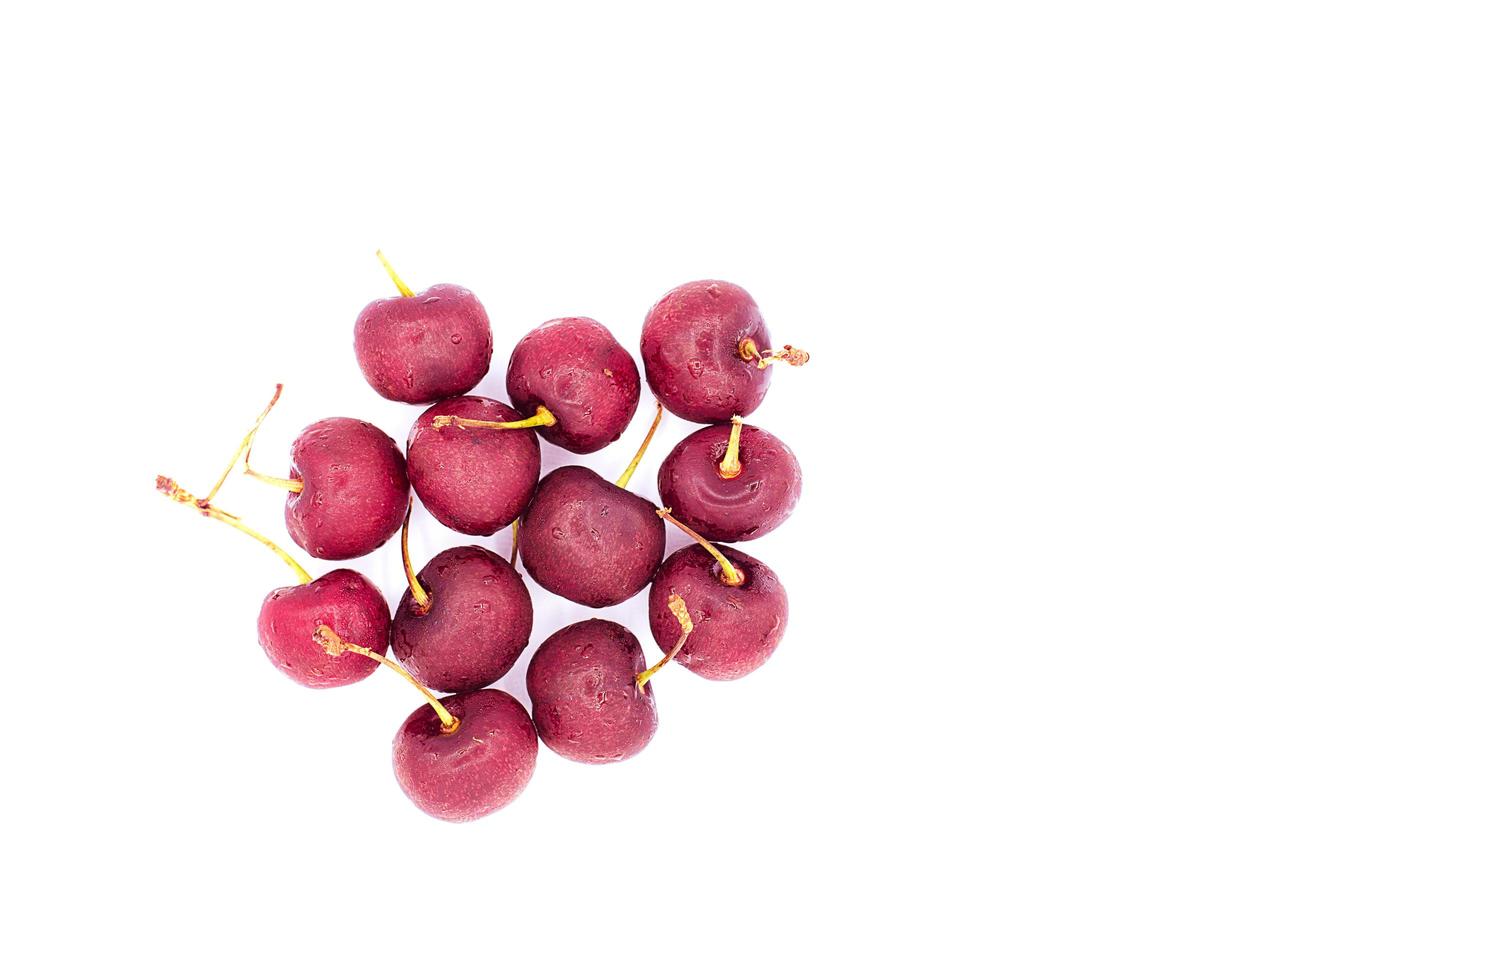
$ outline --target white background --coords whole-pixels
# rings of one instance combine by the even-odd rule
[[[5,789],[0,966],[7,975],[310,976],[1494,976],[1496,896],[1496,255],[1495,29],[1484,4],[1277,3],[392,5],[38,5],[9,13],[0,37],[4,392],[9,417]],[[583,768],[543,751],[534,782],[512,808],[469,826],[430,821],[403,799],[390,773],[389,742],[414,697],[393,675],[326,693],[299,689],[267,665],[253,638],[260,598],[288,576],[263,548],[152,493],[158,470],[204,490],[277,380],[288,390],[260,437],[257,459],[269,469],[303,425],[332,413],[366,417],[402,441],[416,409],[379,400],[358,375],[349,342],[356,311],[390,289],[372,254],[379,246],[414,286],[456,281],[478,292],[496,327],[496,372],[477,390],[499,397],[510,345],[547,317],[592,315],[634,351],[645,310],[680,281],[721,276],[754,293],[777,341],[811,349],[810,366],[777,374],[756,422],[786,439],[804,464],[807,490],[792,521],[746,549],[773,565],[791,592],[791,628],[770,665],[743,682],[714,685],[678,668],[657,679],[661,729],[646,753],[619,767]],[[277,493],[239,480],[221,502],[284,541]],[[645,411],[621,441],[586,461],[612,478],[644,432]],[[538,591],[536,642],[583,611]],[[655,466],[690,425],[669,421],[632,487],[652,494]],[[459,539],[421,514],[413,537],[419,563]],[[400,593],[394,546],[352,564]],[[643,596],[607,613],[643,632]],[[522,694],[524,661],[502,684]]]

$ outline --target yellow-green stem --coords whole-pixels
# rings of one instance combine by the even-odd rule
[[[292,479],[275,477],[255,471],[251,465],[251,455],[254,440],[261,422],[257,419],[257,424],[246,437],[242,444],[243,462],[243,473],[259,481],[293,493],[300,493],[304,486],[303,481]],[[280,395],[281,387],[278,383],[276,396],[266,410],[267,413]]]
[[[185,490],[173,479],[159,475],[156,479],[157,490],[176,502],[193,507],[201,514],[227,524],[248,535],[268,547],[295,572],[301,584],[306,584],[312,581],[310,574],[289,554],[269,538],[244,524],[239,518],[213,505],[205,498],[197,498]]]
[[[694,625],[685,603],[680,597],[674,593],[668,597],[668,607],[678,621],[681,633],[676,643],[663,659],[636,676],[636,688],[642,691],[652,676],[675,658],[684,646],[692,630]]]
[[[244,474],[269,485],[283,489],[291,493],[300,493],[304,487],[303,481],[295,479],[276,477],[256,471],[249,466],[247,454]]]
[[[543,405],[538,408],[533,416],[522,420],[502,422],[466,418],[452,415],[437,415],[432,420],[433,429],[440,429],[454,424],[461,429],[485,429],[506,430],[521,429],[533,427],[548,427],[556,424],[555,416]]]
[[[654,419],[639,449],[622,475],[616,482],[617,487],[625,488],[642,459],[662,419],[663,413],[663,405],[658,401]]]
[[[725,479],[735,479],[742,473],[742,466],[739,456],[740,439],[743,422],[741,416],[735,415],[731,418],[731,430],[725,456],[718,467],[719,475]]]
[[[671,523],[690,536],[710,554],[721,565],[720,580],[732,587],[738,587],[745,583],[745,575],[733,565],[720,550],[700,534],[672,516],[670,508],[662,508],[655,511],[659,516]]]
[[[414,506],[414,501],[409,499],[407,512],[403,521],[401,535],[401,550],[404,570],[412,593],[412,597],[417,606],[418,614],[424,615],[431,609],[431,598],[421,584],[415,572],[411,561],[409,549],[409,527]]]
[[[337,657],[348,651],[374,660],[390,668],[403,677],[424,696],[439,717],[443,735],[450,735],[458,730],[460,723],[446,708],[434,694],[414,678],[408,671],[393,660],[366,647],[345,641],[330,627],[321,624],[314,632],[314,638],[330,656]]]
[[[375,254],[384,267],[393,282],[402,296],[407,297],[411,297],[415,294],[404,282],[395,271],[392,266],[380,250],[377,250]]]
[[[206,502],[211,500],[221,488],[242,456],[248,461],[248,454],[252,443],[262,423],[277,402],[283,391],[283,384],[277,383],[272,397],[240,444],[234,456],[208,494],[201,499]]]

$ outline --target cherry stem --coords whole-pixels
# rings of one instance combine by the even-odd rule
[[[743,360],[756,362],[759,369],[764,370],[773,362],[779,361],[790,366],[802,366],[810,360],[810,353],[786,344],[780,351],[760,351],[752,338],[746,337],[739,343],[738,352]]]
[[[671,515],[671,508],[662,508],[655,511],[658,515],[687,534],[708,551],[721,567],[720,580],[732,587],[744,585],[745,577],[724,555],[721,551],[701,535]]]
[[[269,485],[286,490],[291,493],[300,493],[305,486],[302,480],[276,477],[256,471],[249,466],[248,454],[247,453],[244,470],[244,474]]]
[[[401,550],[404,569],[419,616],[429,612],[432,604],[430,596],[420,583],[412,565],[409,549],[409,527],[414,506],[414,501],[409,499],[407,512],[403,520],[401,536]]]
[[[282,390],[282,385],[278,384],[275,394],[270,403],[242,442],[238,454],[243,456],[243,473],[267,484],[278,487],[292,493],[300,493],[305,485],[299,480],[280,478],[260,473],[252,468],[250,460],[253,442],[261,423],[279,398]]]
[[[645,686],[652,676],[675,658],[682,649],[693,629],[694,625],[685,603],[680,596],[673,593],[668,597],[668,607],[677,619],[682,633],[673,647],[667,655],[657,663],[636,676],[636,688],[643,692]]]
[[[211,504],[207,498],[197,498],[185,490],[173,479],[159,475],[156,479],[157,490],[176,502],[193,507],[202,515],[222,522],[243,532],[268,547],[286,563],[296,574],[301,584],[309,584],[313,577],[289,554],[269,538],[247,526],[237,517]]]
[[[742,418],[735,414],[731,419],[732,425],[726,453],[718,468],[719,475],[725,479],[735,479],[742,473],[743,468],[739,458],[739,450],[741,431],[743,425]]]
[[[209,493],[200,500],[205,502],[210,501],[221,488],[242,456],[247,459],[250,447],[262,423],[281,396],[283,389],[283,384],[277,383],[273,396],[265,408],[256,419],[252,427],[243,439],[230,462],[225,468]]]
[[[415,294],[399,276],[385,257],[382,251],[377,250],[375,254],[384,267],[393,282],[402,296],[407,297],[411,297]]]
[[[390,668],[403,677],[425,697],[439,717],[443,735],[450,735],[458,730],[460,723],[432,692],[415,679],[408,671],[393,660],[366,647],[344,641],[332,628],[326,625],[319,625],[314,632],[314,638],[330,656],[338,657],[347,652],[354,653],[370,658]]]
[[[518,516],[513,522],[511,526],[512,534],[512,546],[510,558],[510,562],[513,569],[516,565],[519,549],[520,518]]]
[[[543,405],[538,407],[535,414],[531,417],[523,420],[502,422],[466,418],[452,415],[437,415],[432,420],[433,429],[440,429],[450,425],[456,425],[461,429],[486,429],[509,430],[544,426],[549,427],[556,424],[556,417]]]
[[[639,449],[622,475],[616,482],[617,487],[625,488],[639,464],[642,460],[653,437],[662,419],[663,413],[663,405],[658,401],[654,419]]]

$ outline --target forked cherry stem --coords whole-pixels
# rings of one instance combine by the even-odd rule
[[[220,489],[242,456],[247,460],[250,447],[262,423],[281,396],[283,389],[283,384],[277,383],[272,397],[240,444],[234,456],[221,474],[218,480],[208,494],[200,499],[204,502],[210,501]]]
[[[408,287],[395,271],[392,266],[379,249],[375,254],[383,266],[400,293],[404,297],[410,297],[414,296],[414,292]]]
[[[677,619],[682,633],[673,647],[662,660],[636,676],[636,689],[642,691],[652,676],[675,658],[684,646],[692,630],[694,625],[685,603],[680,597],[674,593],[668,597],[668,607]]]
[[[304,485],[302,481],[275,477],[255,471],[250,464],[250,458],[253,442],[262,423],[281,395],[284,386],[278,383],[274,394],[270,402],[242,441],[236,455],[235,460],[243,457],[243,473],[267,484],[278,487],[292,493],[300,493]],[[210,499],[227,476],[229,469],[233,468],[234,460],[230,465],[206,499]]]
[[[741,416],[735,415],[731,418],[732,427],[724,459],[720,463],[718,469],[719,475],[725,479],[735,479],[742,473],[742,465],[739,458],[739,452],[740,438],[743,424]]]
[[[672,516],[670,508],[662,508],[655,511],[660,516],[687,534],[710,553],[720,566],[719,578],[724,584],[734,587],[742,586],[746,580],[744,574],[734,566],[718,548],[701,535]]]
[[[663,405],[658,401],[654,419],[639,449],[622,475],[615,483],[621,489],[625,488],[642,459],[663,417]]]
[[[366,647],[344,641],[332,628],[326,625],[319,625],[314,632],[314,638],[330,656],[337,657],[348,651],[370,658],[390,668],[403,677],[425,697],[439,717],[443,735],[450,735],[458,730],[460,723],[445,707],[435,695],[418,681],[405,669],[393,660]]]
[[[413,568],[409,550],[409,527],[415,500],[409,499],[407,512],[403,521],[401,535],[401,551],[404,569],[412,594],[413,601],[417,604],[417,615],[424,615],[429,612],[432,604],[430,596],[422,586]]]
[[[309,584],[313,579],[296,560],[269,538],[247,526],[237,517],[211,504],[207,498],[197,498],[185,490],[174,479],[159,475],[156,479],[157,490],[176,502],[193,507],[201,514],[227,524],[248,535],[268,547],[284,561],[296,574],[301,584]]]
[[[791,366],[802,366],[810,360],[810,353],[786,344],[780,351],[760,351],[752,338],[743,338],[738,347],[738,352],[743,360],[757,363],[757,367],[764,371],[772,362],[778,361]]]
[[[500,422],[467,418],[451,415],[437,415],[432,420],[433,429],[440,429],[450,425],[456,425],[461,429],[488,429],[507,430],[556,425],[556,417],[543,405],[538,407],[535,414],[529,418],[516,421]]]

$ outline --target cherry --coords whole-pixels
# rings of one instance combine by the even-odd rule
[[[440,552],[416,575],[411,566],[408,538],[410,513],[402,530],[402,553],[409,586],[397,608],[391,630],[391,646],[394,657],[424,685],[445,692],[465,692],[483,688],[503,677],[513,667],[529,641],[533,619],[532,599],[520,575],[496,553],[477,546],[460,546]]]
[[[483,307],[471,291],[455,285],[435,285],[416,295],[400,278],[378,250],[377,254],[401,295],[373,301],[361,311],[356,321],[354,343],[356,358],[367,381],[381,395],[390,400],[418,404],[468,392],[483,379],[489,368],[493,347],[489,320]]]
[[[651,503],[624,489],[644,454],[663,415],[658,404],[655,420],[633,461],[614,485],[582,466],[565,466],[552,471],[542,480],[520,526],[520,558],[533,579],[546,590],[594,608],[616,605],[645,588],[659,565],[665,549],[665,530]]]
[[[393,763],[397,780],[405,794],[423,811],[440,819],[457,822],[476,819],[505,807],[522,792],[534,772],[538,751],[537,733],[528,714],[517,700],[503,691],[488,688],[449,696],[413,712],[398,731],[393,744]]]
[[[285,522],[292,539],[309,554],[328,560],[346,560],[370,554],[399,530],[409,488],[405,461],[395,441],[369,422],[340,417],[324,419],[305,428],[292,443],[290,477],[283,479],[256,472],[250,465],[250,452],[257,429],[281,395],[281,384],[241,446],[245,473],[263,482],[286,490]]]
[[[783,523],[794,509],[801,492],[801,469],[795,456],[785,444],[765,430],[745,425],[737,415],[729,425],[711,425],[687,436],[667,455],[658,472],[658,489],[662,505],[670,509],[680,521],[711,540],[722,541],[744,541],[763,536]]]
[[[316,638],[319,629],[330,629],[360,645],[383,654],[388,644],[390,615],[384,598],[371,580],[351,569],[337,569],[302,585],[275,589],[264,600],[257,622],[260,645],[276,667],[304,686],[315,688],[337,687],[357,681],[373,673],[377,665],[365,660],[329,660]]]
[[[390,539],[400,525],[402,505],[409,492],[405,463],[399,448],[388,435],[370,423],[350,418],[328,418],[305,428],[292,445],[289,494],[285,508],[286,526],[292,538],[308,553],[329,560],[346,560],[368,554]]]
[[[294,571],[301,584],[272,590],[263,602],[258,619],[258,637],[263,650],[272,663],[299,684],[314,688],[340,687],[365,678],[378,666],[362,660],[330,661],[317,638],[319,629],[332,629],[367,648],[382,651],[386,648],[390,621],[389,612],[377,587],[367,578],[349,569],[337,569],[314,580],[299,563],[271,540],[245,525],[236,517],[209,502],[223,482],[218,483],[208,497],[196,498],[168,477],[157,476],[157,490],[177,502],[193,507],[201,514],[228,524],[266,545]]]
[[[551,415],[543,409],[526,420],[502,401],[476,396],[448,398],[428,408],[414,423],[407,440],[408,468],[413,489],[432,515],[443,525],[468,535],[489,536],[516,519],[530,503],[540,474],[540,449],[533,429]]]
[[[533,772],[538,751],[535,730],[523,706],[508,694],[489,688],[439,699],[397,663],[366,647],[346,640],[331,628],[322,625],[315,634],[326,655],[338,659],[351,652],[397,672],[422,694],[430,706],[417,709],[408,717],[393,741],[393,763],[397,780],[408,797],[428,814],[450,821],[467,821],[483,816],[508,804],[524,789]]]
[[[658,726],[654,695],[648,682],[635,683],[646,667],[642,648],[632,632],[620,624],[602,619],[590,619],[564,627],[545,640],[534,654],[525,677],[537,733],[546,746],[564,757],[581,763],[600,764],[622,761],[639,753],[651,740]]]
[[[783,636],[788,616],[787,594],[773,571],[763,563],[733,548],[719,549],[673,518],[664,507],[658,514],[687,532],[699,544],[686,546],[666,558],[653,581],[648,599],[648,617],[653,636],[663,652],[676,648],[675,659],[698,675],[715,680],[734,680],[749,674],[767,661]],[[669,602],[674,595],[684,601],[695,626],[683,637],[683,624]]]
[[[585,316],[550,320],[523,337],[513,350],[506,376],[507,390],[517,410],[530,415],[545,406],[555,418],[555,424],[537,430],[541,437],[576,454],[588,454],[603,448],[619,438],[636,412],[640,394],[640,378],[633,358],[603,325]]]
[[[793,365],[805,364],[810,356],[788,345],[779,352],[769,351],[769,334],[756,303],[744,289],[727,281],[706,280],[687,283],[669,292],[648,312],[642,332],[641,353],[648,382],[659,400],[675,415],[694,422],[728,422],[734,415],[747,416],[763,401],[771,379],[766,369],[775,361]]]

